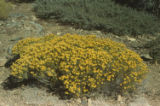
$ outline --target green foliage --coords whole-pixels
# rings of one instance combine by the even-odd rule
[[[123,5],[129,6],[138,10],[144,10],[154,14],[158,16],[160,16],[160,0],[114,0],[114,1]]]
[[[36,0],[9,0],[9,1],[22,3],[23,2],[32,2]]]
[[[9,3],[4,0],[0,0],[0,19],[6,19],[8,16],[10,12],[12,7],[10,3]]]
[[[20,58],[13,63],[11,67],[12,71],[11,70],[11,75],[19,80],[34,78],[42,81],[45,80],[50,83],[50,86],[54,87],[55,83],[59,83],[63,85],[60,86],[65,89],[65,94],[75,96],[77,97],[86,95],[90,95],[92,92],[101,87],[106,83],[108,83],[111,85],[115,85],[115,88],[112,88],[112,90],[117,89],[122,92],[135,89],[137,84],[141,82],[145,76],[147,69],[146,64],[143,63],[143,61],[138,54],[126,48],[127,47],[123,44],[115,42],[107,38],[103,39],[92,35],[84,36],[66,34],[63,36],[56,36],[50,33],[50,35],[38,38],[29,38],[19,41],[13,48],[13,54],[20,55]]]
[[[98,29],[103,31],[105,32],[109,32],[120,35],[127,34],[133,35],[148,34],[153,34],[160,31],[160,25],[156,17],[153,16],[149,14],[142,12],[138,12],[130,8],[120,6],[120,5],[114,3],[113,1],[109,0],[37,0],[35,3],[35,11],[37,16],[41,18],[55,18],[59,20],[60,22],[65,23],[69,23],[75,26],[76,27],[90,30],[94,29]]]

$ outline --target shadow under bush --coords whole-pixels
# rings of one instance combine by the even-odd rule
[[[25,79],[21,80],[16,78],[16,77],[11,76],[9,77],[2,83],[3,89],[8,90],[10,90],[22,87],[22,86],[37,87],[40,89],[44,87],[47,89],[47,92],[58,95],[60,98],[61,99],[69,99],[73,96],[69,95],[65,95],[64,93],[65,91],[64,87],[62,87],[63,84],[59,82],[55,83],[55,84],[54,86],[49,84],[50,83],[45,83],[43,80],[41,83],[41,81],[34,78],[30,79]]]
[[[58,21],[66,24],[67,23],[72,25],[78,28],[81,28],[90,30],[94,29],[98,29],[105,32],[109,32],[120,35],[129,34],[135,36],[135,35],[146,34],[154,34],[158,32],[160,32],[160,23],[158,19],[154,16],[145,12],[139,12],[131,8],[124,7],[119,5],[115,3],[111,0],[36,0],[34,10],[37,16],[41,18],[54,18],[58,20]]]
[[[3,88],[6,90],[11,90],[22,86],[23,85],[34,85],[39,86],[39,85],[36,79],[22,80],[21,81],[12,76],[8,77],[2,84]]]

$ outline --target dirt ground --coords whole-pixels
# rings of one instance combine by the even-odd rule
[[[63,100],[59,99],[57,95],[52,95],[51,93],[47,92],[47,89],[42,87],[40,88],[33,85],[33,86],[26,85],[22,85],[13,89],[5,89],[3,85],[3,84],[9,76],[10,70],[9,68],[1,67],[0,68],[0,106],[78,106],[79,102],[79,100]],[[108,37],[116,41],[125,43],[128,47],[129,48],[135,51],[140,54],[149,52],[148,51],[148,50],[141,47],[142,45],[151,40],[155,38],[153,37],[145,37],[143,36],[135,38],[126,36],[119,37],[115,35],[107,33],[102,33],[99,31],[93,30],[95,31],[88,31],[80,29],[76,29],[66,25],[65,26],[58,23],[57,24],[55,20],[42,20],[35,17],[34,12],[32,12],[32,7],[33,7],[31,3],[27,4],[25,3],[21,3],[23,4],[15,4],[13,5],[13,9],[11,14],[22,14],[28,17],[28,20],[31,20],[43,26],[43,31],[42,36],[46,34],[53,33],[58,35],[62,35],[66,33],[79,34],[81,35],[94,34],[101,37]],[[108,97],[104,97],[100,96],[95,99],[91,99],[91,106],[160,106],[160,65],[147,63],[150,70],[149,74],[147,76],[141,87],[139,87],[136,94],[128,98],[122,97],[122,101],[118,101],[112,98]],[[8,52],[9,48],[17,42],[14,38],[25,38],[31,36],[38,36],[34,33],[30,33],[30,35],[24,36],[24,34],[17,30],[13,31],[12,29],[7,29],[7,33],[1,33],[0,34],[0,59],[5,58],[10,55]],[[8,20],[12,20],[14,21],[11,16]],[[0,33],[3,30],[1,29],[0,29]],[[17,19],[21,21],[21,18]],[[1,28],[7,28],[2,26]]]

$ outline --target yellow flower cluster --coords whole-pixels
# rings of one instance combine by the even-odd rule
[[[19,41],[13,48],[13,54],[19,54],[21,58],[17,60],[11,67],[12,70],[11,75],[17,78],[22,79],[31,77],[38,78],[44,78],[48,77],[54,81],[59,81],[63,82],[65,89],[67,89],[66,94],[73,94],[77,96],[81,96],[83,94],[89,93],[102,85],[106,82],[112,83],[117,80],[120,80],[119,86],[123,89],[127,89],[134,88],[135,83],[141,82],[144,77],[145,73],[147,72],[147,68],[138,54],[128,49],[127,49],[125,45],[111,40],[107,38],[97,38],[96,36],[92,35],[83,36],[66,34],[62,36],[57,36],[52,34],[39,38],[30,38]]]

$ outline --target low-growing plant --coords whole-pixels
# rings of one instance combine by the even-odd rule
[[[65,94],[70,95],[77,97],[86,95],[90,95],[94,91],[99,88],[106,83],[114,84],[122,93],[130,89],[135,89],[135,86],[142,81],[145,76],[147,72],[147,68],[140,56],[134,52],[126,48],[127,47],[123,44],[115,42],[107,38],[103,39],[92,35],[83,36],[66,34],[62,36],[58,36],[51,34],[46,36],[38,38],[29,38],[19,41],[13,48],[13,54],[21,57],[14,62],[11,67],[12,71],[11,70],[11,75],[21,81],[21,80],[33,78],[40,80],[47,80],[53,88],[55,83],[61,83],[63,88],[65,89]]]
[[[11,4],[12,3],[9,3],[4,0],[0,0],[0,19],[6,19],[8,16],[10,12],[12,7]]]
[[[131,8],[123,6],[121,6],[115,3],[111,0],[36,0],[34,9],[37,16],[41,18],[54,18],[58,20],[60,22],[70,24],[76,27],[90,30],[95,29],[97,29],[105,32],[109,32],[120,35],[128,34],[129,35],[135,35],[133,36],[144,34],[154,34],[158,32],[160,32],[160,25],[158,19],[154,16],[145,12],[139,12]]]

